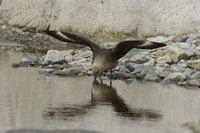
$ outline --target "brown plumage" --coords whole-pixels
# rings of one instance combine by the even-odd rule
[[[98,45],[91,41],[85,38],[71,33],[65,32],[51,31],[49,30],[45,32],[47,33],[47,34],[59,40],[66,42],[80,44],[88,46],[92,50],[93,54],[93,68],[92,70],[94,75],[96,76],[100,76],[104,71],[111,70],[117,66],[118,62],[118,60],[122,57],[133,48],[146,49],[153,49],[165,46],[167,45],[162,43],[153,42],[138,40],[132,40],[124,41],[120,42],[115,48],[108,49],[102,48],[101,49]]]

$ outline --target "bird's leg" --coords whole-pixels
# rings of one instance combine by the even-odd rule
[[[110,79],[112,79],[112,69],[110,69]]]
[[[110,87],[112,87],[112,68],[110,71]]]
[[[95,74],[94,77],[95,82],[97,77]]]
[[[112,79],[110,79],[110,87],[112,87]]]

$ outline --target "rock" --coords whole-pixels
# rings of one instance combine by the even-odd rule
[[[187,38],[188,40],[189,35],[184,35],[186,36],[181,36],[175,37],[173,41],[176,42],[186,42]]]
[[[73,68],[76,67],[83,67],[84,66],[82,62],[78,61],[74,61],[69,63],[67,64],[70,64]]]
[[[162,83],[167,84],[171,84],[175,83],[171,78],[167,77],[163,79],[162,82]]]
[[[167,37],[163,36],[159,36],[155,37],[151,37],[146,39],[149,41],[154,42],[158,42],[162,43],[167,42]]]
[[[148,61],[146,57],[144,56],[146,55],[136,55],[133,57],[131,57],[130,61],[134,63],[140,64],[144,63]]]
[[[186,39],[186,43],[191,44],[195,41],[193,40],[199,39],[200,35],[200,33],[198,32],[194,34],[190,34],[187,40]]]
[[[185,43],[178,43],[180,44],[179,47],[182,48],[191,48],[191,44]]]
[[[169,74],[173,73],[175,71],[169,68],[161,67],[155,67],[156,70],[155,73],[157,75],[160,77],[165,78],[169,76]]]
[[[124,68],[122,68],[118,71],[121,73],[130,73],[129,69],[127,69],[123,67]]]
[[[191,75],[190,79],[200,79],[200,72],[195,72],[195,73]]]
[[[194,50],[196,56],[200,56],[200,49],[198,50],[197,49]],[[200,47],[199,47],[200,48]]]
[[[161,80],[157,75],[151,74],[147,74],[144,79],[147,81],[153,81],[160,82]]]
[[[108,43],[104,43],[102,47],[107,48],[112,48],[116,47],[116,46],[118,43],[113,42],[115,43],[110,42]]]
[[[197,46],[200,46],[200,39],[198,39],[194,41],[193,44]]]
[[[167,55],[175,62],[177,62],[181,60],[182,59],[187,59],[188,57],[188,55],[182,50],[178,48],[174,47],[169,47],[168,52],[167,50]]]
[[[188,82],[186,81],[181,81],[177,83],[177,85],[182,86],[188,86]]]
[[[142,65],[133,63],[130,62],[127,62],[125,65],[126,68],[131,72],[133,72],[134,71],[136,67],[140,67]]]
[[[200,81],[195,79],[191,80],[189,80],[188,83],[190,86],[199,87],[200,85]]]
[[[182,59],[182,60],[179,61],[177,65],[184,67],[187,67],[187,65],[186,61]]]
[[[107,73],[106,75],[108,78],[117,79],[128,79],[133,78],[133,75],[127,73],[123,73],[116,72],[112,73],[112,78],[110,74],[111,73]]]
[[[52,73],[55,75],[66,75],[70,76],[71,74],[71,76],[78,75],[80,72],[81,74],[82,69],[78,68],[72,68],[63,70],[58,70]]]
[[[67,63],[74,61],[73,58],[73,56],[71,55],[65,57],[66,62],[69,62]]]
[[[170,79],[171,79],[176,82],[180,81],[184,81],[186,79],[186,75],[183,73],[177,72],[173,72],[175,73],[171,73],[166,77]]]
[[[195,56],[195,49],[191,48],[181,48],[181,50],[185,52],[189,58]]]
[[[172,60],[169,56],[165,55],[167,56],[158,57],[156,61],[157,63],[162,64],[167,64],[165,63],[171,64],[172,62]]]
[[[49,62],[53,62],[60,61],[65,59],[63,55],[58,51],[56,50],[50,50],[46,53],[48,54],[46,55],[43,63],[46,64]]]
[[[87,50],[81,53],[81,55],[82,57],[87,58],[91,57],[93,53],[92,52],[91,50]]]
[[[149,61],[143,64],[145,65],[153,67],[155,66],[155,62],[156,62],[154,58],[150,58],[152,59],[149,59]]]
[[[55,64],[53,65],[51,64],[47,66],[46,65],[45,69],[49,69],[60,70],[66,68],[70,68],[72,66],[68,64]]]
[[[185,68],[177,64],[174,64],[170,66],[172,70],[176,71],[177,72],[185,72]]]
[[[55,70],[53,69],[40,69],[39,72],[39,74],[45,75],[49,75],[53,73]]]
[[[64,57],[74,54],[74,50],[61,50],[63,51],[59,51]]]
[[[36,57],[31,57],[29,58],[23,58],[21,59],[23,60],[18,63],[13,63],[12,66],[13,68],[24,67],[30,67],[28,66],[36,67],[40,65],[40,59]]]
[[[165,56],[167,52],[166,50],[157,50],[156,53],[156,57],[158,57]]]
[[[194,69],[200,69],[200,59],[196,60],[188,60],[187,62],[187,66]]]

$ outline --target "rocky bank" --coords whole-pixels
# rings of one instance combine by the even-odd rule
[[[192,87],[200,87],[200,34],[198,31],[197,33],[180,36],[176,37],[172,36],[168,37],[162,36],[147,38],[148,41],[162,42],[167,44],[167,46],[153,50],[147,50],[133,49],[125,56],[119,60],[119,64],[114,70],[112,77],[114,79],[120,79],[130,81],[138,80],[141,81],[146,81],[161,82],[167,84],[176,84],[187,88]],[[41,68],[39,71],[40,74],[48,75],[71,76],[92,76],[92,53],[89,48],[85,47],[78,50],[64,50],[60,51],[56,50],[49,50],[45,56],[41,57],[32,57],[24,58],[18,63],[14,63],[13,66],[14,68],[22,66],[24,67],[31,66],[37,67],[40,66]],[[115,47],[117,43],[106,43],[102,46],[106,48]],[[109,72],[105,72],[102,78],[109,78],[111,77]]]

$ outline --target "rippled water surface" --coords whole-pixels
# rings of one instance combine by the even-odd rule
[[[11,66],[12,63],[20,61],[22,57],[29,57],[36,54],[13,52],[13,50],[1,50],[0,53],[0,128],[21,128],[52,129],[83,130],[88,133],[93,132],[101,133],[105,132],[110,133],[188,133],[192,132],[182,126],[183,123],[200,119],[200,90],[190,90],[173,86],[164,86],[160,84],[150,83],[135,83],[127,84],[123,81],[116,80],[112,81],[112,87],[110,86],[109,81],[105,80],[101,83],[98,81],[93,81],[93,77],[83,77],[77,78],[48,76],[50,77],[43,76],[38,74],[38,68],[23,68],[13,69]]]

